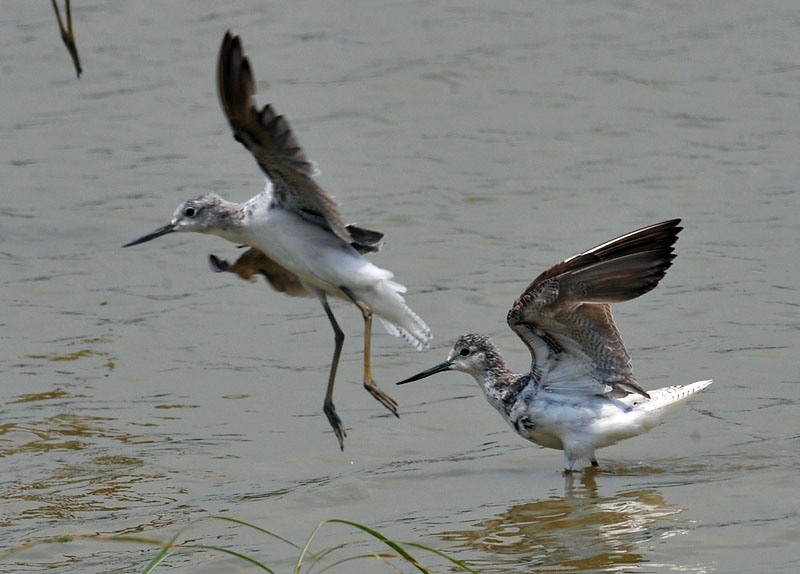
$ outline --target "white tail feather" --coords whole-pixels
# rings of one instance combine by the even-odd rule
[[[389,334],[401,337],[417,349],[421,350],[428,347],[432,336],[431,330],[421,318],[406,304],[404,299],[400,294],[406,291],[405,286],[387,279],[380,282],[374,287],[378,294],[374,301],[364,300],[370,308],[380,319]]]
[[[665,412],[688,401],[692,397],[712,384],[713,380],[704,380],[689,384],[666,387],[653,390],[649,392],[651,398],[641,403],[641,408],[646,411],[650,411],[654,412],[661,411]]]

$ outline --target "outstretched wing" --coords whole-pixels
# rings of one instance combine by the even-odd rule
[[[354,241],[339,213],[335,200],[312,179],[316,169],[298,142],[284,116],[276,114],[271,105],[267,105],[259,111],[254,101],[255,82],[249,62],[243,51],[239,36],[233,36],[227,31],[223,40],[218,60],[217,81],[221,105],[233,130],[234,138],[247,148],[274,186],[274,201],[281,207],[294,211],[309,220],[331,231],[348,243]]]
[[[543,389],[565,393],[598,394],[620,397],[634,392],[648,396],[634,378],[630,358],[612,318],[610,304],[635,298],[653,289],[665,275],[675,256],[673,248],[680,230],[678,218],[629,233],[559,263],[536,278],[515,302],[507,316],[508,324],[531,350],[534,373]]]

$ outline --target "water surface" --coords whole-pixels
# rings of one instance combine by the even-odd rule
[[[0,254],[5,311],[0,319],[1,551],[62,535],[127,533],[166,539],[195,519],[217,514],[248,520],[302,544],[320,519],[343,518],[371,525],[393,538],[431,545],[484,571],[685,572],[792,572],[800,566],[798,515],[798,299],[800,69],[796,62],[800,22],[794,2],[728,2],[723,6],[682,2],[357,2],[267,4],[260,2],[73,2],[73,21],[85,75],[77,81],[49,4],[10,0],[0,16],[0,164],[2,171]],[[648,434],[598,453],[602,472],[561,476],[562,453],[530,446],[508,429],[466,375],[450,374],[399,388],[392,383],[440,361],[457,335],[477,330],[493,336],[516,370],[529,368],[529,354],[503,321],[509,305],[535,275],[560,260],[625,232],[672,217],[685,219],[675,264],[657,290],[614,312],[645,389],[714,377],[716,384]],[[253,160],[231,137],[215,96],[214,69],[219,43],[226,28],[242,35],[259,83],[258,99],[288,116],[346,217],[387,234],[386,248],[373,258],[409,287],[408,301],[435,331],[434,348],[421,354],[377,329],[373,340],[375,377],[401,404],[397,420],[361,389],[361,316],[351,305],[334,308],[347,337],[336,390],[336,404],[348,431],[346,450],[341,454],[320,407],[334,341],[317,302],[293,299],[207,270],[207,253],[236,257],[237,247],[212,237],[174,235],[125,251],[119,246],[161,225],[181,200],[210,190],[239,201],[254,194],[263,183]],[[0,572],[140,572],[156,550],[84,539],[36,546],[0,560]],[[254,554],[281,572],[290,570],[298,551],[250,531],[208,521],[191,526],[183,538]],[[232,567],[205,556],[178,556],[168,563],[180,571],[215,572]],[[318,548],[366,538],[340,525],[319,534]],[[350,572],[392,570],[370,560],[340,566]],[[445,563],[421,554],[440,572]]]

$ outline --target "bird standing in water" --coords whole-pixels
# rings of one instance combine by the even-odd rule
[[[333,199],[314,181],[315,167],[297,141],[286,118],[276,114],[269,104],[259,111],[254,101],[255,80],[239,39],[227,32],[223,40],[218,60],[217,81],[220,100],[236,139],[251,152],[267,179],[265,190],[243,203],[228,202],[215,194],[206,194],[184,202],[177,208],[168,224],[126,245],[133,246],[173,232],[194,232],[212,234],[252,248],[232,270],[246,276],[256,270],[263,273],[274,288],[291,296],[318,298],[334,330],[335,346],[323,408],[342,448],[346,433],[332,401],[334,383],[344,337],[328,303],[329,295],[348,301],[360,308],[365,324],[364,347],[364,388],[397,417],[397,403],[376,385],[371,374],[370,358],[372,317],[376,315],[390,333],[402,337],[418,349],[427,347],[432,335],[424,321],[407,306],[402,295],[406,288],[392,280],[393,274],[369,262],[361,254],[378,251],[384,234],[344,223]],[[225,262],[212,258],[218,270],[228,270]]]
[[[630,358],[612,318],[610,304],[633,299],[654,289],[674,260],[673,246],[681,229],[678,218],[631,232],[559,263],[538,276],[514,303],[507,316],[509,326],[529,348],[532,356],[531,372],[518,375],[509,371],[497,348],[488,337],[475,334],[464,335],[457,340],[446,361],[398,383],[405,384],[443,371],[456,370],[470,374],[477,380],[489,402],[520,436],[542,446],[565,451],[565,471],[571,472],[576,461],[583,458],[598,467],[595,450],[643,433],[659,424],[667,412],[710,385],[710,380],[646,391],[634,379]]]

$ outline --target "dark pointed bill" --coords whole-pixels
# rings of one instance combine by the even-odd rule
[[[450,370],[451,366],[451,361],[446,361],[439,364],[395,384],[399,385],[408,383],[412,382],[428,377],[437,373],[445,371]]]
[[[159,228],[152,232],[126,244],[122,247],[128,247],[140,244],[151,240],[164,235],[175,231],[175,225],[171,223]]]

